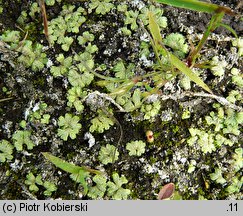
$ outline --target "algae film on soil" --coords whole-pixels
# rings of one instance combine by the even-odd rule
[[[183,63],[202,36],[211,15],[172,7],[145,0],[120,1],[108,0],[103,1],[97,0],[82,1],[68,0],[45,0],[46,13],[48,21],[48,38],[45,34],[39,1],[0,1],[0,189],[0,199],[157,199],[160,189],[168,183],[176,188],[171,199],[242,199],[243,109],[243,79],[242,72],[243,66],[242,9],[237,7],[238,1],[211,1],[214,3],[234,9],[238,16],[224,16],[224,22],[236,31],[238,38],[225,28],[219,27],[211,34],[200,53],[192,70],[211,90],[214,94],[209,94],[174,67],[169,58],[159,49],[155,52],[149,27],[149,12],[160,30],[164,48]]]

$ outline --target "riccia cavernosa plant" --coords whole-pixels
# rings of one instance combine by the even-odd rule
[[[241,10],[227,1],[223,1],[225,7],[206,2],[191,1],[192,5],[184,4],[182,10],[182,1],[121,0],[101,0],[79,1],[51,0],[39,1],[31,0],[27,2],[17,1],[12,5],[0,0],[0,126],[0,184],[5,186],[1,193],[1,198],[6,199],[149,199],[156,199],[160,189],[168,183],[173,191],[169,199],[241,199],[242,175],[242,152],[243,96],[242,57],[242,37],[240,28],[243,18],[237,15]],[[227,27],[224,23],[225,14],[231,15],[227,18]],[[195,12],[191,14],[191,10],[201,11],[201,15]],[[16,19],[11,18],[14,13]]]

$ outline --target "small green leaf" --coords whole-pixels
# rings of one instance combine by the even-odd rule
[[[145,114],[144,116],[144,120],[147,120],[153,118],[158,114],[161,107],[160,101],[158,100],[155,101],[151,104],[143,104],[140,110]]]
[[[44,184],[43,183],[41,179],[41,177],[39,174],[36,178],[32,172],[30,172],[26,177],[25,184],[28,185],[29,185],[29,190],[32,191],[37,192],[39,189],[37,185],[36,184],[40,185]]]
[[[61,46],[64,51],[68,51],[70,47],[74,40],[72,37],[64,37],[62,43],[62,45]]]
[[[23,146],[24,144],[26,145],[28,150],[29,150],[33,149],[34,145],[34,144],[30,138],[31,134],[31,132],[26,130],[24,131],[18,130],[13,134],[12,138],[13,138],[14,145],[17,151],[21,151],[23,150]]]
[[[13,159],[12,152],[13,154],[13,149],[14,147],[6,140],[1,140],[0,143],[0,162],[2,162],[9,161]]]
[[[92,0],[90,4],[89,3],[89,7],[91,10],[96,9],[95,11],[97,14],[101,14],[103,15],[109,12],[114,6],[115,5],[109,2],[112,0],[101,0],[103,1],[96,0]]]
[[[101,163],[105,165],[109,163],[112,163],[118,159],[119,153],[115,146],[113,145],[108,144],[104,147],[103,145],[101,148],[99,152],[99,156],[98,157],[99,161],[101,161]]]
[[[227,181],[222,177],[222,173],[220,169],[219,168],[215,168],[215,172],[210,174],[209,175],[212,180],[215,181],[220,184],[223,184]]]
[[[29,186],[29,190],[32,191],[36,192],[40,190],[39,189],[35,184],[33,184]]]
[[[51,196],[52,192],[56,191],[57,189],[56,185],[54,183],[47,181],[45,181],[43,185],[46,189],[44,192],[44,195],[47,196]]]
[[[58,122],[59,127],[58,130],[58,136],[59,136],[65,141],[67,141],[68,137],[68,135],[71,139],[75,139],[77,134],[78,134],[82,126],[80,123],[78,123],[80,119],[79,118],[78,116],[73,116],[72,114],[66,113],[65,116],[60,116]]]
[[[106,177],[100,175],[96,175],[93,177],[93,181],[97,184],[94,186],[89,188],[88,196],[92,198],[93,199],[98,199],[103,197],[106,191],[107,184],[106,181],[107,181]]]
[[[88,72],[80,73],[79,74],[78,69],[74,68],[70,70],[68,75],[68,79],[71,85],[75,87],[81,87],[81,88],[85,87],[85,86],[90,84],[94,78],[94,75]],[[83,70],[83,69],[79,67],[79,70]],[[81,67],[81,64],[77,65],[79,66],[80,65]]]
[[[233,154],[233,158],[234,160],[233,165],[236,172],[242,169],[243,165],[243,148],[238,148],[236,149],[235,150],[235,154]]]
[[[129,152],[130,157],[131,156],[135,155],[136,156],[141,156],[145,151],[145,149],[146,143],[140,140],[136,140],[138,141],[133,141],[129,143],[126,144],[126,148]]]
[[[110,127],[114,125],[114,123],[112,119],[108,117],[105,113],[99,110],[98,112],[98,116],[92,119],[91,121],[91,125],[89,129],[89,130],[91,133],[95,131],[99,133],[103,133],[104,131],[109,129]]]
[[[130,25],[132,30],[136,30],[138,27],[137,20],[139,13],[139,11],[138,11],[128,10],[130,11],[126,11],[125,14],[126,15],[124,23],[127,25]]]
[[[116,200],[127,199],[128,195],[132,192],[128,189],[126,189],[122,188],[123,184],[127,184],[128,182],[125,176],[121,175],[123,176],[119,177],[118,173],[114,173],[112,176],[114,182],[109,181],[107,184],[108,187],[107,192],[108,196],[110,196],[114,199]]]
[[[27,180],[25,180],[25,184],[30,185],[35,183],[35,175],[34,177],[33,173],[30,173],[26,176]]]
[[[0,37],[1,40],[8,43],[15,43],[19,41],[20,39],[20,32],[18,31],[14,31],[6,30]]]
[[[78,36],[78,38],[77,39],[79,44],[82,45],[83,45],[87,42],[92,42],[94,39],[94,35],[89,33],[90,32],[86,31],[84,32],[83,32],[82,36]]]
[[[40,174],[38,174],[35,179],[35,182],[39,185],[43,185],[43,183],[42,178]]]

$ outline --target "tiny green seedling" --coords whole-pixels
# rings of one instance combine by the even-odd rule
[[[52,192],[56,191],[57,189],[56,185],[53,183],[49,181],[43,181],[41,176],[39,173],[36,177],[31,171],[26,177],[25,184],[29,186],[29,190],[34,192],[38,192],[39,191],[39,187],[37,186],[44,186],[45,190],[46,189],[43,194],[46,196],[51,196]]]
[[[25,184],[28,185],[29,185],[29,190],[35,192],[39,191],[39,189],[37,185],[43,185],[43,182],[41,178],[41,175],[34,176],[34,175],[31,171],[26,177]]]
[[[229,30],[236,38],[238,34],[229,26],[222,23],[222,20],[225,14],[232,15],[236,15],[230,8],[209,3],[195,0],[157,0],[157,2],[166,4],[177,7],[213,14],[211,19],[206,30],[203,35],[202,39],[199,42],[195,49],[192,49],[186,60],[186,63],[181,61],[174,55],[167,50],[164,45],[160,31],[159,25],[157,23],[153,13],[150,11],[148,12],[149,22],[149,29],[152,36],[151,42],[155,53],[156,58],[157,58],[161,68],[163,68],[162,60],[159,58],[161,52],[163,57],[167,58],[171,64],[173,77],[175,76],[174,69],[175,68],[190,78],[194,82],[208,92],[212,94],[212,92],[206,84],[194,73],[189,69],[196,65],[195,64],[196,59],[199,55],[199,53],[205,43],[211,32],[213,32],[217,27],[222,26]]]
[[[150,12],[148,12],[149,20],[149,29],[151,33],[152,37],[151,43],[154,50],[156,56],[160,64],[161,68],[163,68],[163,65],[159,56],[159,53],[162,53],[162,56],[167,57],[172,65],[172,66],[176,68],[180,71],[186,75],[193,81],[202,88],[210,93],[212,93],[212,92],[206,84],[194,73],[193,73],[191,69],[177,57],[168,51],[167,50],[164,46],[162,41],[162,37],[160,31],[160,29],[152,13]],[[172,70],[173,72],[173,67]]]

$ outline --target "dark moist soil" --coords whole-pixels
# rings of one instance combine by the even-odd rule
[[[180,103],[172,100],[168,100],[162,103],[161,110],[171,109],[175,114],[170,122],[164,122],[159,118],[152,122],[147,121],[141,122],[134,120],[134,117],[128,114],[118,113],[113,114],[123,127],[124,136],[118,148],[120,155],[119,161],[111,165],[105,165],[104,167],[109,175],[115,171],[122,173],[130,180],[128,186],[133,189],[132,198],[149,199],[155,199],[154,193],[158,192],[159,187],[167,182],[161,181],[161,185],[158,185],[157,191],[151,191],[151,184],[157,177],[153,174],[144,173],[143,167],[149,162],[156,160],[157,162],[164,161],[163,165],[168,167],[170,182],[177,182],[178,178],[175,168],[170,169],[172,159],[177,150],[178,146],[183,149],[186,144],[179,141],[189,137],[189,133],[187,129],[193,125],[197,125],[198,121],[213,109],[206,99],[199,104],[193,107],[194,111],[190,120],[181,121],[181,116],[183,111]],[[15,163],[19,161],[24,164],[24,168],[11,169],[11,174],[7,177],[6,172],[12,168],[8,164],[0,165],[0,199],[28,199],[32,198],[43,199],[47,198],[41,193],[31,194],[24,183],[25,177],[31,171],[35,176],[42,171],[52,173],[51,179],[58,180],[58,190],[52,194],[52,198],[73,199],[80,199],[78,191],[83,191],[81,187],[71,181],[68,174],[62,171],[56,169],[49,163],[43,160],[40,152],[53,151],[59,153],[60,157],[70,160],[80,154],[86,158],[91,157],[90,161],[86,160],[74,161],[78,165],[86,165],[94,168],[100,165],[96,159],[101,145],[108,144],[104,139],[104,134],[95,134],[97,144],[91,149],[87,148],[88,143],[82,136],[78,137],[76,141],[69,141],[63,144],[57,137],[47,131],[42,131],[42,127],[33,123],[30,127],[39,139],[43,139],[42,144],[36,147],[31,151],[31,155],[25,155],[21,153],[14,152]],[[55,79],[52,87],[46,81],[50,71],[45,70],[34,74],[30,69],[21,68],[20,70],[16,70],[10,63],[15,61],[15,59],[0,59],[0,89],[5,86],[11,90],[10,96],[14,98],[0,103],[0,139],[10,139],[12,133],[19,128],[18,124],[23,118],[24,112],[28,106],[29,101],[32,100],[36,103],[40,100],[44,101],[52,108],[51,112],[53,119],[56,119],[67,112],[62,103],[65,103],[66,97],[66,90],[62,79]],[[200,13],[164,6],[164,14],[168,19],[168,27],[165,33],[177,32],[181,28],[181,24],[188,27],[193,26],[195,32],[202,33],[210,19],[211,15],[203,13]],[[9,29],[16,29],[16,21],[22,10],[27,9],[31,5],[30,1],[25,0],[20,3],[13,1],[3,1],[4,12],[0,17],[0,32]],[[125,150],[124,145],[131,140],[146,140],[145,133],[148,129],[156,132],[157,146],[150,145],[144,156],[145,162],[135,157],[128,157],[127,151]],[[101,54],[109,45],[115,50],[119,49],[122,41],[119,37],[115,36],[115,32],[121,26],[110,27],[110,22],[116,22],[122,17],[110,16],[108,22],[105,34],[106,41],[98,46]],[[130,50],[122,48],[122,51],[104,59],[102,55],[97,55],[95,61],[99,63],[105,63],[119,58],[124,60],[129,59]],[[236,17],[225,16],[224,22],[232,27],[236,31],[238,35],[242,35],[243,31],[243,22]],[[117,124],[105,133],[107,140],[119,141],[120,131]],[[190,184],[201,185],[202,189],[205,189],[204,173],[200,171],[190,178]],[[82,122],[83,127],[82,132],[87,131],[89,126],[85,119],[91,119],[93,114],[88,113],[91,111],[86,106],[86,114]],[[210,1],[215,3],[233,8],[237,7],[238,1]],[[57,6],[46,10],[50,18],[54,18],[61,8]],[[232,34],[223,28],[218,28],[215,33],[227,36]],[[217,162],[218,156],[216,151],[215,155],[211,155],[214,159],[207,160],[207,156],[204,156],[203,161]],[[182,193],[184,199],[197,199],[196,195]],[[228,91],[231,89],[221,90],[220,86],[224,83],[219,83],[216,88],[221,95]],[[11,122],[9,128],[10,132],[3,131],[3,127],[7,122]],[[45,37],[41,34],[35,37],[37,41],[45,41]],[[212,199],[216,197],[210,195],[211,191],[206,190],[205,195]],[[78,143],[83,143],[83,149],[84,153],[80,153]],[[94,23],[98,21],[103,22],[107,21],[105,16],[100,20],[94,18]],[[5,98],[9,96],[0,91],[0,98]],[[56,131],[57,127],[51,125],[48,130]],[[115,43],[110,44],[109,38],[114,38]],[[242,8],[237,8],[236,13],[242,13]],[[40,25],[37,29],[42,27],[41,18],[37,21]],[[218,190],[218,185],[211,185],[213,189]],[[57,50],[50,50],[49,52],[54,55]],[[207,81],[210,83],[213,78],[209,76]],[[17,82],[18,78],[22,78],[22,82]],[[40,186],[40,191],[44,191],[44,187]],[[58,100],[53,96],[57,94]],[[239,66],[242,67],[242,60]],[[188,97],[183,100],[190,100]],[[189,160],[194,158],[194,154]],[[224,80],[220,82],[225,82],[228,80]],[[57,145],[53,145],[56,141]],[[129,168],[125,167],[129,164]],[[220,197],[224,198],[224,194]]]

